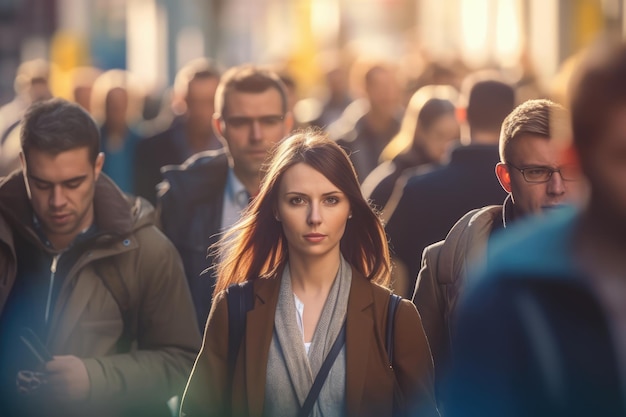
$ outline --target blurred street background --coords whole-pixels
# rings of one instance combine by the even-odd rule
[[[69,97],[71,69],[88,65],[104,70],[115,68],[128,69],[141,80],[146,92],[156,96],[172,83],[177,70],[191,59],[202,56],[210,57],[224,68],[244,62],[278,65],[293,77],[299,99],[323,95],[323,75],[328,65],[347,65],[357,57],[365,55],[392,60],[397,63],[409,86],[427,70],[448,78],[462,77],[461,73],[482,68],[498,68],[509,72],[513,78],[532,77],[535,88],[554,88],[559,83],[554,79],[567,61],[602,32],[624,32],[624,0],[0,0],[0,104],[10,101],[14,94],[13,84],[17,66],[24,61],[42,57],[54,64],[50,82],[54,96]]]

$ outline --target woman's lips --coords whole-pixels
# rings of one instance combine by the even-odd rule
[[[309,241],[315,243],[321,242],[321,241],[325,239],[326,235],[322,234],[314,233],[310,233],[312,234],[308,234],[304,235],[304,238]]]

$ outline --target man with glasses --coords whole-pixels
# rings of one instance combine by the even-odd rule
[[[160,184],[159,199],[160,218],[163,231],[173,242],[181,254],[195,306],[199,324],[203,330],[210,309],[214,277],[201,273],[213,265],[213,257],[207,254],[207,248],[218,240],[219,235],[238,220],[241,212],[258,191],[261,179],[260,170],[274,144],[286,136],[292,128],[293,118],[287,107],[287,98],[285,86],[276,74],[268,70],[249,65],[242,65],[230,69],[222,77],[216,93],[213,128],[226,147],[223,151],[208,151],[194,155],[182,165],[165,167],[163,171],[164,182]]]
[[[496,165],[495,173],[504,190],[508,193],[503,205],[490,206],[470,211],[453,226],[445,240],[426,247],[422,259],[422,267],[419,273],[413,300],[419,310],[434,359],[437,383],[441,382],[447,366],[447,358],[450,351],[450,330],[454,320],[454,313],[459,294],[462,289],[468,267],[483,257],[492,235],[495,231],[506,228],[513,222],[520,218],[541,213],[561,206],[577,196],[580,186],[578,170],[572,166],[559,164],[559,138],[567,129],[568,115],[564,107],[547,100],[530,100],[517,107],[507,116],[502,125],[499,144],[501,162]]]
[[[468,277],[462,300],[457,307],[451,365],[445,392],[448,417],[554,416],[626,416],[626,108],[626,46],[621,39],[605,36],[580,61],[571,81],[569,94],[572,119],[572,142],[564,156],[577,159],[588,186],[587,198],[578,207],[555,211],[542,217],[520,222],[493,239],[487,250],[485,267]]]

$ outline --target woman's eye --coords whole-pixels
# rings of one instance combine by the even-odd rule
[[[329,204],[333,205],[338,203],[339,201],[340,200],[336,197],[328,197],[326,200],[327,204]]]
[[[299,205],[304,203],[304,200],[300,197],[295,197],[291,199],[290,198],[290,203],[294,205]]]

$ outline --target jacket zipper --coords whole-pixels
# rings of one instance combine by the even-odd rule
[[[59,258],[61,257],[59,253],[52,258],[52,262],[50,268],[50,279],[48,292],[47,299],[45,314],[45,322],[47,325],[51,306],[51,301],[54,284],[56,271]]]

